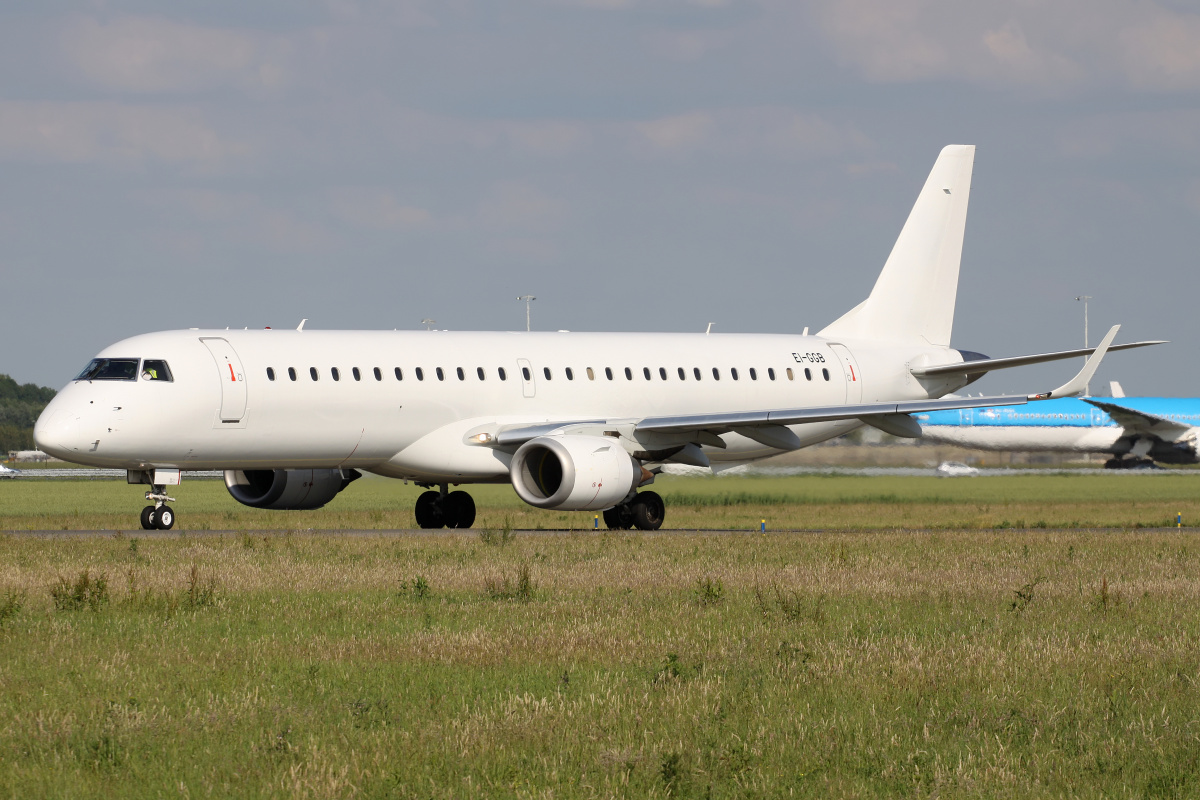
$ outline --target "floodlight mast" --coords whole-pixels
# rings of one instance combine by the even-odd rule
[[[425,325],[427,330],[432,330],[434,325],[436,324],[436,320],[429,318],[425,318],[421,320],[421,323]]]
[[[1088,301],[1093,297],[1087,295],[1076,296],[1075,301],[1082,301],[1084,305],[1084,342],[1085,350],[1088,346],[1089,337],[1088,332]],[[1090,397],[1090,381],[1089,384],[1085,384],[1085,395]],[[1087,357],[1085,355],[1085,362]]]
[[[526,329],[528,333],[531,329],[531,325],[530,308],[531,302],[537,299],[534,295],[523,295],[516,298],[519,301],[524,301],[526,304],[526,319],[527,325]]]

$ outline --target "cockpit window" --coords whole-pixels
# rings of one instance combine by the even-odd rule
[[[76,380],[120,380],[133,381],[137,380],[139,359],[133,358],[98,358],[92,360],[86,368],[77,376]]]
[[[173,377],[169,367],[165,360],[152,360],[148,359],[143,362],[141,376],[143,380],[147,380],[173,382]]]

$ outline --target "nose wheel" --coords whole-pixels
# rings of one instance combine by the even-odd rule
[[[176,524],[173,509],[166,505],[167,501],[175,502],[175,498],[169,497],[165,492],[165,486],[154,486],[152,491],[146,492],[146,499],[154,503],[143,508],[140,517],[141,526],[145,530],[170,530]]]

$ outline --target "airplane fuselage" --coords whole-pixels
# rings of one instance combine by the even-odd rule
[[[554,421],[639,419],[647,416],[710,413],[750,408],[785,408],[929,397],[955,388],[950,382],[933,386],[916,381],[902,366],[915,360],[959,361],[958,352],[943,347],[882,347],[875,343],[834,343],[816,336],[619,333],[501,333],[418,331],[185,330],[138,335],[103,349],[97,359],[139,359],[136,379],[76,379],[61,391],[38,422],[37,439],[45,451],[75,463],[140,470],[157,468],[226,469],[357,468],[393,477],[460,482],[507,481],[509,452],[470,446],[464,439],[479,425],[525,425]],[[722,447],[704,448],[713,462],[754,460],[780,452],[735,433],[727,433]],[[836,437],[860,425],[855,419],[790,426],[804,446]],[[170,380],[150,380],[143,370],[150,361],[169,364]]]

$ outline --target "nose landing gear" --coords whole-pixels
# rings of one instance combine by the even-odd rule
[[[147,506],[141,511],[140,519],[142,528],[146,530],[170,530],[175,522],[174,512],[165,502],[175,502],[174,497],[169,497],[165,492],[165,486],[155,484],[151,491],[147,491],[145,496],[148,501],[153,501],[154,505]]]
[[[464,491],[448,492],[448,484],[442,484],[439,491],[430,490],[421,494],[416,501],[415,514],[418,526],[424,529],[435,529],[444,527],[466,529],[473,525],[477,513],[473,498]]]

